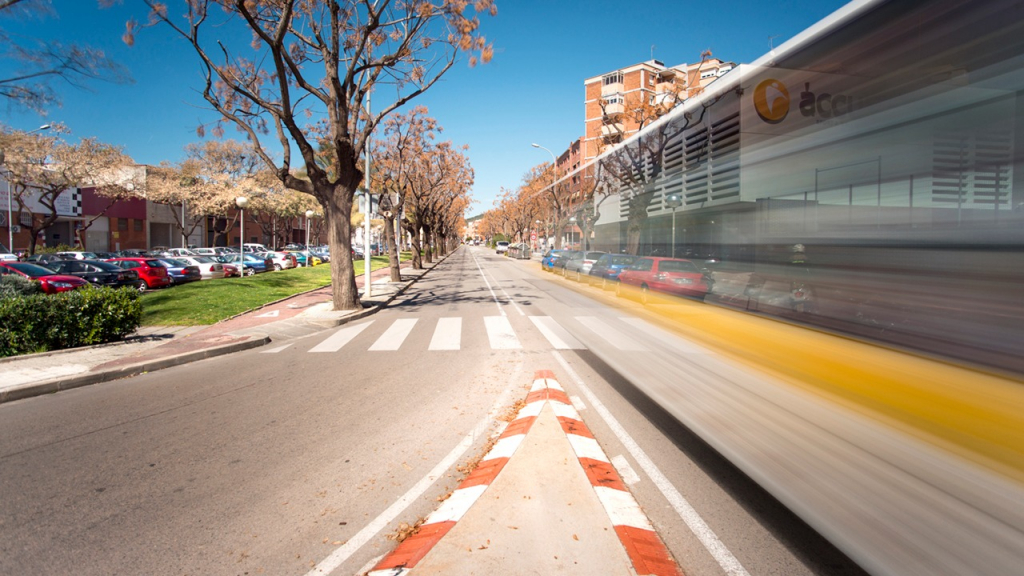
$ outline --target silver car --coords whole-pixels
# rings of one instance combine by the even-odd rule
[[[567,278],[574,278],[578,283],[584,277],[588,277],[593,264],[606,252],[596,251],[586,251],[584,252],[579,252],[568,261],[563,269],[563,275]]]

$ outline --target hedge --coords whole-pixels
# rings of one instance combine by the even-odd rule
[[[117,341],[135,332],[141,321],[142,306],[139,293],[129,288],[112,289],[103,287],[94,287],[50,295],[43,294],[0,299],[0,357],[62,349]]]

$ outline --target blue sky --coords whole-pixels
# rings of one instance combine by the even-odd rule
[[[501,187],[515,188],[532,165],[551,160],[547,153],[529,146],[535,141],[558,154],[584,132],[584,79],[650,59],[653,44],[655,57],[668,65],[697,62],[703,49],[711,49],[715,57],[740,63],[750,62],[768,51],[770,35],[777,46],[843,5],[844,1],[822,0],[696,2],[680,0],[644,0],[640,2],[597,0],[498,0],[498,17],[483,17],[482,30],[496,50],[492,63],[471,68],[464,62],[457,63],[442,81],[413,103],[426,106],[444,128],[442,138],[469,145],[469,157],[476,174],[471,215],[490,208]],[[131,49],[120,40],[129,14],[145,15],[138,1],[125,0],[122,6],[101,11],[94,0],[51,0],[57,16],[29,22],[2,21],[6,31],[48,39],[86,43],[104,50],[129,69],[136,82],[126,86],[91,81],[88,91],[57,84],[64,106],[50,110],[46,118],[0,106],[0,122],[21,129],[32,129],[47,121],[67,123],[75,137],[94,136],[105,142],[122,146],[137,162],[150,164],[181,159],[183,146],[198,139],[195,127],[214,118],[197,91],[201,81],[195,53],[161,27],[143,31]],[[243,138],[229,130],[228,137]]]

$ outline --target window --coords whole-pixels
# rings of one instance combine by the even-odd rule
[[[711,77],[715,77],[717,75],[717,71],[712,69],[713,70],[706,70],[701,72],[701,74],[700,78],[703,79]]]
[[[653,260],[647,259],[640,259],[634,263],[631,269],[637,271],[648,271],[652,269],[653,265]]]
[[[120,231],[127,231],[128,229],[128,219],[124,218],[118,218],[117,227],[119,232]]]
[[[603,85],[609,85],[618,83],[622,83],[623,79],[621,72],[616,72],[611,74],[610,74],[603,77]]]
[[[623,99],[621,95],[616,95],[607,97],[603,98],[603,100],[606,105],[621,104],[623,103]]]
[[[138,232],[142,232],[143,230],[143,221],[138,219],[134,220],[134,231]]]

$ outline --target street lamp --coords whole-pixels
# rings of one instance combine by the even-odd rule
[[[310,256],[309,239],[310,223],[310,219],[314,214],[314,210],[308,210],[305,212],[306,220],[306,237],[307,265],[311,260]]]
[[[532,147],[545,150],[551,155],[552,159],[552,172],[553,176],[552,181],[552,186],[553,208],[554,208],[555,187],[555,183],[557,180],[557,159],[554,153],[549,149],[536,143],[531,143]],[[555,214],[554,217],[557,222],[557,214]]]
[[[570,247],[573,247],[575,245],[575,241],[574,230],[576,221],[576,217],[570,217]]]
[[[240,277],[245,275],[244,272],[244,209],[248,203],[248,197],[240,196],[235,199],[236,206],[240,209],[240,245],[239,268],[239,273]]]
[[[676,248],[676,219],[675,215],[676,209],[682,205],[682,198],[678,195],[674,194],[666,197],[666,203],[672,210],[672,242],[671,255],[674,259]]]
[[[13,244],[13,226],[14,226],[12,218],[12,191],[9,177],[4,177],[7,185],[7,209],[8,215],[7,222],[9,237],[8,249],[13,253],[14,249]],[[30,134],[41,131],[47,130],[51,128],[51,124],[45,124],[36,129],[26,132],[26,134]],[[5,153],[0,149],[0,164],[3,164],[5,160]]]

